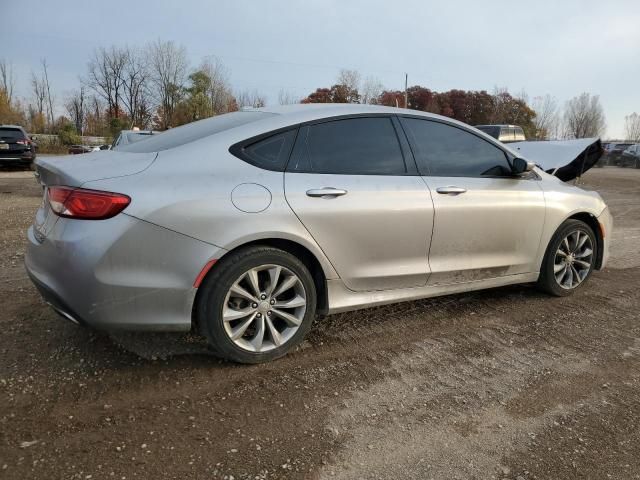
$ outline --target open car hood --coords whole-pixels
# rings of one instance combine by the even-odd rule
[[[599,138],[559,141],[530,141],[510,143],[508,146],[519,156],[535,163],[548,173],[556,176],[563,181],[569,181],[583,174],[592,167],[600,159],[604,152]]]

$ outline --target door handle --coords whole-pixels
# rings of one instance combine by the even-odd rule
[[[330,187],[325,187],[318,189],[311,189],[306,191],[307,196],[311,197],[330,198],[341,196],[347,194],[347,190],[342,189],[338,189]]]
[[[440,187],[436,189],[436,192],[440,194],[451,194],[456,195],[464,193],[468,190],[462,187],[452,186],[447,186],[445,187]]]

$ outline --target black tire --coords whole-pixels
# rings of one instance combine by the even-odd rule
[[[226,255],[214,266],[201,285],[197,295],[195,317],[201,332],[207,339],[210,347],[216,356],[236,362],[252,364],[270,361],[283,356],[301,342],[311,327],[315,316],[316,304],[316,290],[312,275],[302,261],[288,252],[268,246],[251,246]],[[252,352],[238,346],[230,337],[225,328],[222,313],[227,294],[236,280],[246,272],[262,265],[276,265],[284,267],[297,276],[303,285],[307,301],[304,316],[297,330],[284,344],[264,352]]]
[[[568,296],[583,285],[589,278],[593,271],[598,252],[597,242],[595,234],[589,225],[579,220],[573,219],[568,219],[558,229],[553,236],[547,248],[542,264],[539,278],[537,284],[538,288],[554,296]],[[593,252],[591,256],[590,267],[582,280],[577,286],[570,288],[563,288],[556,279],[554,271],[554,267],[556,255],[561,243],[567,236],[576,231],[584,233],[588,236],[591,242]]]

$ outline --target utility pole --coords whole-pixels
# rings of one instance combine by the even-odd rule
[[[404,107],[405,109],[408,108],[408,75],[409,74],[405,73],[405,82],[404,101]]]

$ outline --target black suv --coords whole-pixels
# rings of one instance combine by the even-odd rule
[[[0,165],[19,165],[30,166],[36,158],[36,145],[29,137],[25,131],[21,126],[11,125],[0,125]]]

